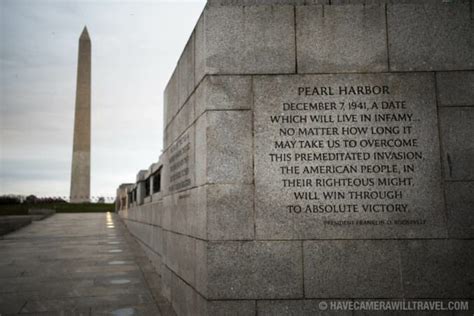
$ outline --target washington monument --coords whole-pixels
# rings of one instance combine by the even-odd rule
[[[70,199],[71,203],[90,202],[90,159],[91,137],[91,42],[86,26],[79,39],[76,95],[73,148],[70,195]]]

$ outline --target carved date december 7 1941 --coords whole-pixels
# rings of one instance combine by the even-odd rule
[[[377,237],[410,236],[428,236],[443,223],[441,177],[436,103],[433,77],[428,74],[339,74],[329,75],[262,76],[254,78],[255,175],[257,226],[262,236],[297,237],[327,237],[334,238],[372,235]],[[376,228],[368,232],[361,226],[378,223]],[[414,231],[409,225],[417,225]],[[346,224],[334,226],[342,221]]]
[[[417,166],[411,162],[423,159],[423,152],[418,150],[419,142],[418,137],[412,135],[413,124],[418,119],[408,108],[407,100],[391,98],[389,85],[379,86],[347,86],[297,87],[297,96],[318,97],[341,95],[348,96],[382,96],[382,100],[348,100],[308,102],[281,102],[281,112],[269,116],[269,123],[279,125],[279,137],[273,141],[273,150],[269,155],[269,162],[287,162],[291,164],[280,167],[282,188],[293,190],[294,202],[310,201],[314,203],[303,205],[295,203],[286,205],[288,212],[297,214],[303,212],[309,213],[374,212],[410,212],[409,203],[403,203],[404,190],[412,188],[416,182],[413,175]],[[334,181],[325,182],[321,179],[308,177],[308,175],[318,175],[335,176]],[[400,203],[379,203],[396,199]],[[353,176],[345,179],[338,176]],[[363,175],[366,181],[359,181]]]

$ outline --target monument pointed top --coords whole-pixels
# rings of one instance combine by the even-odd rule
[[[73,150],[71,172],[70,202],[75,203],[90,202],[90,177],[91,133],[91,44],[88,32],[85,26],[79,38],[78,53],[76,93],[74,123]]]
[[[87,26],[85,26],[81,34],[80,39],[81,40],[90,40],[89,34],[87,28]]]

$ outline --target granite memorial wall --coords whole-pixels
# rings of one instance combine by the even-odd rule
[[[209,0],[181,56],[164,93],[165,115],[164,149],[159,162],[140,172],[134,185],[123,187],[129,205],[118,210],[131,232],[140,241],[161,277],[162,292],[172,303],[178,315],[314,315],[321,312],[321,301],[381,298],[388,299],[473,299],[474,267],[474,37],[472,1],[397,1]]]

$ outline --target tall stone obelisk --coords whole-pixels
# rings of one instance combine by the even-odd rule
[[[91,42],[86,26],[79,39],[79,45],[76,92],[74,129],[73,150],[71,180],[70,201],[73,203],[90,202],[90,160],[91,138]]]

